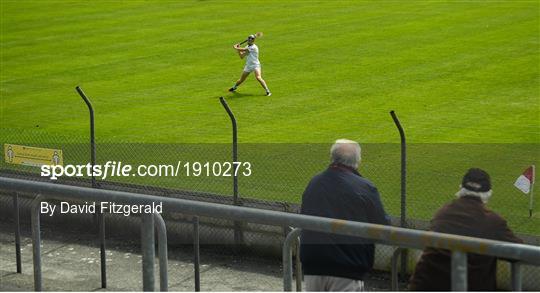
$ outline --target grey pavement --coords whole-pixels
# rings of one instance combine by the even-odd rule
[[[47,291],[101,291],[99,246],[93,234],[74,231],[62,232],[45,227],[42,232],[42,255],[43,289]],[[273,260],[230,256],[223,253],[208,252],[203,250],[201,254],[201,291],[277,291],[282,290],[281,268],[279,262]],[[32,244],[29,231],[29,227],[25,227],[21,241],[22,269],[22,274],[16,274],[15,245],[12,223],[0,223],[0,291],[33,291]],[[140,249],[137,242],[132,240],[108,239],[106,258],[108,278],[108,291],[142,291],[142,269]],[[169,291],[194,291],[194,269],[190,249],[169,247]],[[156,289],[159,289],[159,268],[156,260]]]
[[[107,239],[107,249],[106,256],[108,289],[100,289],[100,256],[97,238],[93,231],[84,232],[62,228],[53,229],[49,224],[42,227],[42,255],[43,289],[47,291],[142,291],[142,262],[139,244],[135,237],[129,240],[121,239]],[[256,256],[234,255],[229,251],[225,250],[201,248],[201,291],[282,291],[282,273],[280,259],[260,258]],[[0,291],[33,291],[32,243],[29,224],[22,225],[21,249],[22,261],[22,274],[16,274],[15,246],[13,222],[0,222]],[[194,272],[192,247],[187,246],[169,246],[169,255],[168,274],[170,291],[194,291]],[[387,273],[372,273],[365,284],[369,291],[387,291],[390,284]],[[159,290],[159,268],[156,254],[155,276],[156,282],[155,289]]]

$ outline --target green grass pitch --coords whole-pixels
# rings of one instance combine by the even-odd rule
[[[287,169],[272,178],[278,160],[253,157],[261,166],[251,185],[244,182],[242,193],[255,197],[298,202],[303,188],[313,173],[324,167],[326,155],[323,151],[336,138],[347,137],[365,144],[363,172],[378,184],[390,214],[399,215],[399,146],[389,144],[400,140],[388,112],[394,109],[404,125],[410,147],[409,184],[409,206],[412,217],[429,219],[438,206],[451,199],[465,170],[473,165],[486,168],[496,179],[492,207],[507,217],[515,230],[540,235],[538,214],[528,219],[528,200],[511,185],[527,165],[539,162],[540,122],[540,3],[536,1],[267,1],[0,1],[0,143],[19,141],[32,145],[55,137],[64,142],[83,142],[88,135],[88,113],[74,87],[79,84],[93,101],[96,112],[96,134],[99,143],[228,143],[230,139],[230,122],[217,97],[224,96],[238,118],[240,143],[326,144],[311,155],[303,148],[298,164],[316,160],[301,175]],[[257,30],[265,33],[258,43],[264,77],[273,93],[273,97],[264,97],[264,91],[251,75],[235,95],[226,91],[240,75],[244,61],[239,59],[231,46]],[[294,186],[284,193],[279,178],[294,179]],[[164,177],[158,184],[177,187],[183,183]],[[213,191],[220,192],[229,181],[217,179]]]

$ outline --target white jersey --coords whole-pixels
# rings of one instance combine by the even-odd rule
[[[246,46],[246,50],[247,48],[249,53],[248,53],[245,66],[249,68],[260,67],[260,63],[258,58],[259,56],[259,51],[258,47],[254,44]]]

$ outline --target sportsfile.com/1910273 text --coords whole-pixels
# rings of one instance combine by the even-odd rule
[[[93,165],[89,163],[84,165],[73,165],[69,164],[64,166],[58,165],[45,165],[41,166],[41,177],[47,177],[53,181],[63,176],[72,177],[89,177],[94,176],[103,180],[112,177],[127,177],[131,176],[148,177],[176,177],[180,176],[193,177],[224,177],[241,176],[248,177],[252,175],[252,164],[249,162],[188,162],[178,161],[176,165],[168,164],[163,164],[137,165],[134,169],[133,165],[114,161],[108,161],[102,165],[97,164]]]

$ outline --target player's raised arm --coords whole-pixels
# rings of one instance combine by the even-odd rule
[[[241,48],[239,44],[236,44],[232,47],[235,49],[236,49],[238,54],[241,59],[242,59],[247,55],[248,51],[246,48]]]
[[[247,47],[244,47],[244,48],[239,45],[241,44],[236,44],[232,47],[235,49],[239,52],[248,52],[248,51]]]

